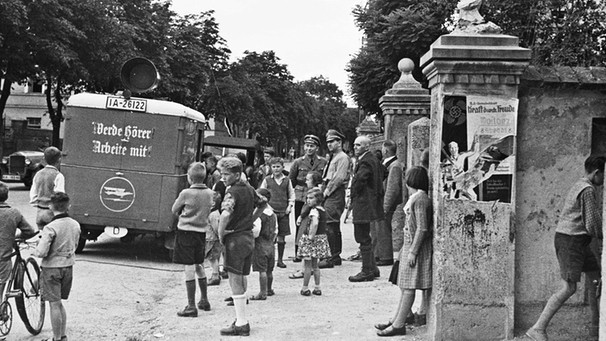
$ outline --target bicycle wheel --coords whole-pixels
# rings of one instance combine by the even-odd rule
[[[3,301],[5,302],[0,303],[0,336],[4,336],[8,335],[11,329],[13,320],[12,309],[8,301]]]
[[[34,258],[28,258],[25,263],[25,267],[20,265],[16,278],[16,287],[21,289],[21,293],[15,299],[18,312],[26,328],[31,334],[35,335],[39,334],[44,324],[45,308],[45,304],[41,297],[40,283],[39,281],[40,269]]]

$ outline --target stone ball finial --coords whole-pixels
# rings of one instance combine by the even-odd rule
[[[398,68],[401,73],[411,73],[414,69],[414,63],[411,59],[407,58],[404,58],[400,60],[398,64]]]
[[[401,73],[401,75],[399,79],[393,86],[394,89],[399,88],[420,88],[420,83],[415,80],[412,75],[412,71],[414,70],[415,66],[414,62],[408,58],[402,58],[398,64],[398,68]]]

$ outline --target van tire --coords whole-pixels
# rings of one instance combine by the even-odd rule
[[[82,235],[79,239],[78,244],[76,249],[76,253],[78,254],[82,253],[87,241],[86,237],[82,237]]]

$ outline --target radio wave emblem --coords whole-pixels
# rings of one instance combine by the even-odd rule
[[[135,198],[135,191],[134,187],[130,181],[121,177],[114,177],[109,179],[101,186],[99,195],[102,203],[105,208],[113,212],[122,212],[127,210],[133,205]]]

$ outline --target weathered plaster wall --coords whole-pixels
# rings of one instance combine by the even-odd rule
[[[553,244],[554,232],[565,195],[573,182],[583,175],[583,162],[591,151],[591,126],[593,117],[606,117],[606,94],[598,88],[584,89],[578,84],[548,83],[525,84],[523,80],[519,96],[520,100],[518,129],[517,162],[517,189],[515,229],[516,233],[516,275],[515,287],[516,309],[516,330],[521,332],[533,324],[550,295],[556,291],[560,284],[559,270]],[[558,335],[567,339],[575,334],[584,339],[590,316],[588,307],[585,303],[585,291],[581,283],[576,293],[550,325],[549,340],[558,340]],[[581,328],[577,334],[571,330]]]

